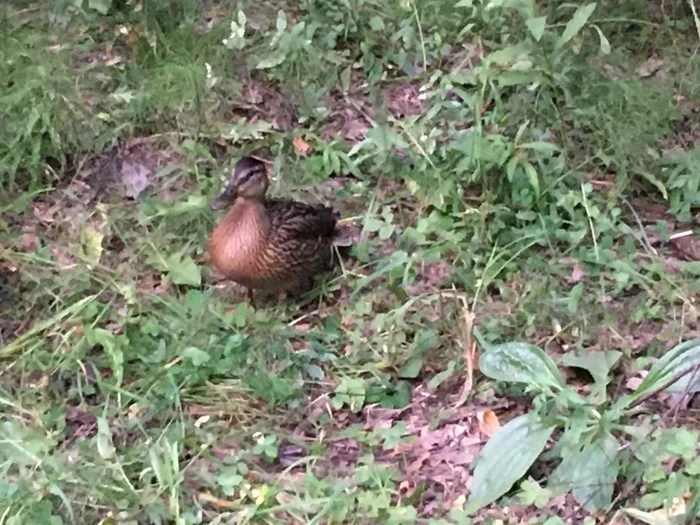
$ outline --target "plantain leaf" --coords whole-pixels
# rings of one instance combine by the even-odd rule
[[[535,411],[513,419],[501,428],[486,444],[479,455],[471,484],[472,489],[465,509],[466,513],[473,513],[494,501],[507,492],[527,471],[543,450],[555,427],[545,425]]]
[[[619,444],[612,434],[606,432],[600,439],[584,447],[578,456],[572,479],[572,492],[574,499],[588,511],[592,511],[606,507],[611,503],[614,485],[618,475],[619,469],[617,454]]]
[[[490,378],[503,381],[533,384],[541,389],[556,388],[562,390],[566,388],[564,380],[559,372],[555,363],[546,353],[536,346],[525,343],[512,342],[489,347],[481,356],[479,362],[479,369]]]

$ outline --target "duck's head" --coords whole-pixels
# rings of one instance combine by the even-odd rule
[[[236,164],[233,169],[231,178],[227,186],[224,190],[211,204],[211,209],[216,210],[221,209],[232,204],[235,199],[239,197],[249,199],[262,199],[266,192],[269,184],[265,165],[261,160],[250,157],[242,157]]]

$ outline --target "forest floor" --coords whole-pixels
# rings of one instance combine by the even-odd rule
[[[535,0],[401,0],[306,0],[298,3],[216,0],[96,0],[51,3],[13,0],[0,7],[0,462],[0,523],[120,523],[431,523],[690,523],[700,518],[699,391],[700,335],[697,298],[700,288],[700,23],[689,2],[606,1],[577,5]],[[271,193],[331,205],[362,231],[340,269],[319,279],[313,292],[301,299],[247,304],[241,288],[218,280],[207,263],[206,240],[218,217],[208,207],[239,157],[250,153],[270,161]]]

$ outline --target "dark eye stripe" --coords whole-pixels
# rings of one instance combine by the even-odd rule
[[[239,180],[239,184],[247,182],[254,176],[261,173],[263,170],[256,168],[257,169],[252,169],[245,173]]]

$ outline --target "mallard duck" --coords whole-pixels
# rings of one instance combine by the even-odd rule
[[[230,181],[224,190],[210,205],[214,211],[228,206],[228,211],[211,232],[208,245],[208,249],[212,266],[225,277],[247,288],[249,301],[253,303],[253,290],[283,294],[303,292],[311,288],[317,274],[331,269],[334,259],[332,247],[336,232],[338,217],[331,208],[321,205],[311,205],[288,199],[265,198],[269,183],[264,162],[251,157],[243,157],[235,164]]]

